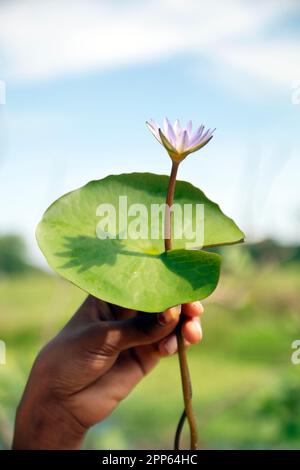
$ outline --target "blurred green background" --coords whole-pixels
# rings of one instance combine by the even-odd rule
[[[300,366],[291,364],[292,342],[300,338],[300,194],[299,190],[300,106],[300,1],[238,0],[200,2],[196,0],[59,0],[0,1],[0,338],[7,345],[7,365],[0,365],[0,448],[10,446],[15,411],[35,355],[74,312],[85,296],[80,290],[56,277],[49,271],[35,241],[34,231],[45,209],[60,196],[94,179],[125,172],[149,172],[170,174],[170,159],[143,125],[150,117],[161,123],[165,113],[173,122],[177,117],[184,123],[191,119],[195,130],[200,124],[216,129],[213,140],[203,151],[184,162],[178,177],[199,187],[231,217],[245,233],[251,245],[226,247],[220,286],[205,303],[203,343],[188,351],[202,448],[300,448]],[[177,361],[176,357],[163,361],[109,419],[89,432],[85,444],[87,448],[171,448],[175,429],[182,407],[182,394]]]
[[[205,313],[203,317],[204,338],[201,344],[190,349],[189,358],[194,390],[194,402],[198,421],[202,448],[298,448],[300,440],[300,366],[291,364],[292,342],[299,338],[300,270],[300,249],[296,246],[280,246],[270,240],[258,244],[227,247],[223,251],[223,269],[220,283],[216,291],[205,303]],[[25,248],[20,237],[7,236],[0,238],[0,337],[7,345],[7,365],[0,365],[0,448],[10,447],[15,411],[33,361],[41,346],[51,338],[74,312],[85,296],[82,291],[53,275],[32,266],[27,262]],[[177,420],[182,408],[182,400],[177,357],[163,360],[157,369],[149,375],[106,421],[91,429],[86,438],[85,447],[89,449],[131,449],[144,448],[148,449],[171,448]]]

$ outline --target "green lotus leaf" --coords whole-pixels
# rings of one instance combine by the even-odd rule
[[[194,249],[197,248],[236,243],[243,241],[244,235],[232,220],[223,214],[218,205],[209,200],[202,191],[188,183],[177,180],[174,200],[175,206],[173,216],[173,250],[165,253],[163,237],[163,217],[153,217],[164,212],[161,208],[164,203],[169,177],[147,173],[134,173],[109,176],[101,180],[92,181],[83,187],[61,197],[48,208],[37,228],[37,237],[38,243],[50,266],[62,276],[89,293],[106,301],[125,307],[147,312],[161,311],[168,307],[205,298],[214,290],[218,282],[220,267],[220,255]],[[203,237],[196,236],[198,224]]]

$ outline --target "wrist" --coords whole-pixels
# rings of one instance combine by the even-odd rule
[[[12,450],[75,450],[80,448],[86,432],[86,428],[66,409],[62,403],[57,401],[54,397],[40,397],[33,400],[28,398],[25,394],[17,410],[13,443]]]

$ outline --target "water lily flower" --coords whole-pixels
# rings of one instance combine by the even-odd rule
[[[192,129],[192,121],[189,121],[186,127],[187,128],[181,127],[179,120],[177,119],[173,126],[169,120],[165,116],[164,121],[163,128],[161,127],[154,121],[152,119],[146,122],[148,128],[156,138],[166,149],[173,161],[178,163],[184,159],[187,155],[196,151],[205,146],[210,141],[213,136],[214,129],[205,130],[204,126],[202,124],[194,133]]]

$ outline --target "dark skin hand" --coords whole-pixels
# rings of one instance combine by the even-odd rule
[[[171,308],[160,314],[138,314],[134,311],[118,307],[88,296],[77,312],[57,336],[48,343],[39,354],[32,369],[23,397],[17,411],[13,449],[79,449],[87,431],[91,426],[105,419],[142,379],[147,374],[156,366],[161,358],[176,353],[177,345],[174,330],[179,320],[180,314],[184,315],[183,330],[186,346],[199,342],[203,338],[199,318],[204,309],[199,301]]]

